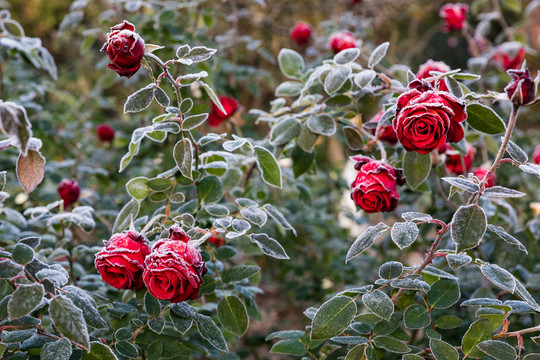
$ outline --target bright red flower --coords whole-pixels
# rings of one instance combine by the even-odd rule
[[[425,63],[419,66],[419,69],[416,75],[417,78],[420,79],[431,78],[430,71],[435,71],[443,73],[450,71],[452,69],[448,65],[443,62],[437,62],[430,59]],[[443,78],[439,81],[439,85],[438,90],[448,92],[448,88]],[[430,83],[435,88],[435,80],[431,80]]]
[[[465,172],[467,172],[471,169],[474,158],[476,151],[473,147],[467,144],[467,154],[463,156],[462,154],[448,145],[449,144],[445,144],[439,149],[444,148],[446,156],[445,166],[449,172],[455,175],[459,175],[464,173],[462,164],[461,159],[463,157],[463,162],[465,166]]]
[[[74,203],[78,200],[80,193],[80,189],[77,180],[73,179],[63,179],[58,186],[57,191],[60,197],[64,202],[64,208],[68,208]]]
[[[399,196],[397,189],[397,185],[402,185],[406,182],[402,175],[402,170],[394,168],[384,162],[375,160],[365,156],[355,156],[351,159],[357,161],[354,168],[359,171],[354,181],[351,186],[351,197],[357,206],[361,208],[367,213],[386,212],[394,210],[398,204]]]
[[[473,171],[474,176],[475,176],[480,180],[482,180],[488,172],[488,169],[482,168],[478,168]],[[484,188],[489,188],[495,186],[496,182],[496,177],[495,173],[492,173],[488,180],[486,182]]]
[[[526,52],[525,47],[521,43],[517,42],[508,42],[500,45],[497,49],[493,56],[493,60],[501,67],[506,71],[513,69],[519,69],[525,58]]]
[[[208,124],[211,126],[216,127],[229,118],[238,110],[238,104],[237,100],[231,97],[225,96],[220,96],[218,97],[226,112],[227,113],[223,113],[215,104],[211,103],[212,109],[208,118]]]
[[[303,45],[307,43],[311,37],[312,32],[312,28],[311,27],[308,23],[302,22],[297,22],[291,30],[290,35],[293,40],[299,45]]]
[[[215,237],[213,236],[209,238],[208,241],[217,247],[219,247],[223,246],[224,242],[224,239],[219,237]]]
[[[534,81],[530,75],[529,68],[524,70],[508,70],[508,74],[512,77],[512,80],[504,89],[509,99],[515,103],[522,105],[527,105],[535,100],[535,85]]]
[[[159,240],[152,248],[152,252],[147,257],[145,261],[145,269],[143,275],[144,282],[151,294],[158,299],[165,300],[175,303],[190,299],[192,300],[197,298],[202,282],[202,277],[207,271],[199,251],[187,243],[190,237],[179,228],[175,226],[171,228],[169,238]]]
[[[103,250],[96,254],[95,265],[103,280],[110,285],[119,289],[133,289],[138,290],[144,287],[143,277],[142,276],[144,269],[144,261],[146,257],[150,252],[147,239],[142,235],[133,231],[128,231],[124,233],[113,235],[105,244]]]
[[[455,4],[445,4],[441,9],[439,13],[444,22],[443,27],[443,31],[448,32],[458,30],[462,30],[464,26],[467,16],[468,9],[468,5],[460,3]]]
[[[110,126],[106,124],[101,124],[103,125],[99,125],[96,129],[96,133],[100,141],[105,142],[112,142],[114,138],[115,134],[115,133],[114,129]]]
[[[540,145],[537,145],[533,152],[532,158],[533,156],[533,162],[538,165],[540,165]]]
[[[141,65],[141,61],[145,52],[145,45],[144,41],[135,31],[134,25],[126,21],[111,28],[111,32],[107,34],[107,40],[100,51],[107,53],[111,62],[107,66],[122,76],[130,77],[137,72]]]
[[[329,45],[332,50],[336,54],[343,50],[351,48],[357,48],[356,41],[354,36],[351,32],[346,31],[342,32],[334,33],[329,40]]]

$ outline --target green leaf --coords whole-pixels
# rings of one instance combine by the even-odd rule
[[[164,191],[169,189],[172,185],[172,181],[169,179],[161,178],[157,177],[150,180],[149,180],[147,184],[150,189],[156,191]]]
[[[159,87],[155,87],[153,91],[154,91],[154,96],[158,103],[162,106],[166,108],[167,107],[170,105],[170,100],[166,92]]]
[[[31,284],[20,284],[13,293],[8,305],[9,320],[13,320],[30,313],[40,305],[44,295],[44,289],[42,284],[36,283]]]
[[[320,136],[314,133],[304,124],[301,128],[300,132],[296,140],[298,145],[299,146],[306,152],[311,153],[316,144],[319,137]]]
[[[128,341],[123,340],[115,343],[115,347],[116,351],[122,355],[122,356],[130,358],[137,358],[139,357],[139,353],[137,347]]]
[[[368,227],[362,234],[358,236],[358,237],[350,248],[347,254],[346,259],[346,263],[356,256],[360,255],[363,251],[372,246],[376,238],[389,228],[386,224],[381,222],[376,225]]]
[[[173,151],[173,156],[178,168],[183,176],[191,180],[193,179],[192,174],[193,151],[192,148],[191,143],[187,138],[179,141],[175,144]]]
[[[487,229],[496,234],[507,243],[517,246],[521,251],[525,252],[525,254],[528,254],[528,252],[524,245],[518,240],[517,239],[506,232],[503,227],[493,225],[489,224],[487,227]]]
[[[26,264],[30,262],[34,259],[35,254],[33,248],[23,243],[20,243],[16,244],[12,251],[12,259],[16,262],[22,265]]]
[[[428,301],[433,308],[440,309],[444,309],[449,307],[456,303],[459,299],[461,295],[458,283],[454,280],[450,279],[442,279],[431,285],[431,289],[428,293]]]
[[[235,296],[226,296],[218,303],[217,314],[222,325],[228,330],[240,337],[246,332],[249,324],[249,319],[246,308],[239,298]]]
[[[351,48],[349,49],[345,49],[341,51],[334,56],[334,62],[339,65],[343,65],[354,61],[360,56],[360,49],[356,48]]]
[[[209,342],[213,346],[218,350],[228,352],[227,344],[223,335],[220,329],[210,317],[202,314],[197,314],[195,320],[197,328],[201,336]]]
[[[517,353],[514,347],[502,341],[496,340],[487,340],[478,344],[477,347],[482,351],[488,355],[498,360],[515,360],[517,357]]]
[[[45,344],[42,349],[40,355],[40,360],[69,360],[71,356],[72,352],[72,346],[69,340],[65,338],[60,338],[59,340]]]
[[[126,102],[124,106],[124,113],[132,113],[139,112],[147,108],[151,103],[154,97],[154,91],[153,91],[155,84],[151,83],[145,87],[140,89],[128,97]]]
[[[417,238],[419,234],[419,229],[416,223],[410,222],[403,222],[399,223],[395,223],[392,228],[391,233],[391,237],[393,242],[401,249],[403,249],[411,245]]]
[[[126,188],[129,194],[135,199],[140,201],[144,199],[149,194],[151,190],[148,186],[148,178],[144,177],[139,177],[131,179],[126,185]]]
[[[24,157],[27,155],[29,141],[32,136],[32,127],[27,115],[26,109],[20,105],[10,101],[4,102],[0,100],[0,131],[9,136],[13,141],[14,145]]]
[[[269,237],[266,233],[261,233],[259,234],[250,234],[250,240],[257,245],[264,254],[278,259],[290,259],[282,245],[274,239]]]
[[[214,175],[209,175],[200,180],[197,184],[197,195],[201,202],[211,203],[219,201],[223,196],[224,185],[220,178]]]
[[[517,198],[525,196],[526,194],[522,192],[512,189],[500,186],[494,186],[484,190],[483,195],[490,197],[499,198]]]
[[[243,279],[248,278],[260,271],[260,267],[253,265],[241,265],[239,266],[235,266],[228,268],[224,269],[221,275],[222,280],[226,283],[243,280]]]
[[[191,116],[185,117],[182,123],[182,129],[185,131],[189,131],[194,129],[203,124],[207,119],[209,114],[207,113],[202,113],[204,114],[199,114]]]
[[[96,303],[94,299],[84,290],[75,286],[66,286],[61,289],[67,293],[67,297],[71,299],[76,306],[83,311],[83,315],[88,325],[98,329],[107,328],[107,324],[98,312]]]
[[[292,230],[294,233],[294,229],[292,226],[287,220],[281,211],[280,211],[272,205],[270,204],[264,204],[263,208],[271,218],[275,221],[282,227],[287,230]]]
[[[375,290],[362,295],[362,301],[367,308],[374,314],[383,319],[389,321],[391,317],[394,312],[394,305],[390,297],[383,292],[379,290]]]
[[[457,350],[451,345],[441,340],[434,339],[430,339],[430,347],[435,360],[459,360],[459,354]]]
[[[416,152],[406,152],[403,162],[404,175],[406,179],[407,183],[412,189],[416,189],[426,180],[429,175],[431,168],[431,163],[432,159],[431,154],[420,154]]]
[[[490,108],[486,106],[479,104],[469,104],[466,108],[467,116],[467,120],[468,124],[475,129],[484,133],[492,135],[506,132],[506,126],[504,122],[496,112]]]
[[[424,328],[429,325],[431,320],[429,310],[424,306],[417,304],[413,304],[407,308],[404,314],[404,320],[405,326],[409,329],[420,329]]]
[[[471,180],[466,179],[457,177],[443,177],[442,180],[452,185],[452,186],[471,193],[475,193],[479,192],[480,188],[478,184],[477,184]]]
[[[139,202],[135,199],[131,199],[130,201],[126,203],[117,216],[112,229],[112,233],[115,234],[120,233],[129,227],[130,223],[134,220],[139,212],[140,206]]]
[[[364,143],[363,139],[361,135],[357,129],[351,126],[346,126],[341,130],[343,130],[347,143],[350,149],[355,150],[359,150],[363,148]]]
[[[390,44],[389,42],[385,42],[385,43],[380,44],[371,54],[368,61],[368,68],[372,68],[378,64],[386,55],[388,48]]]
[[[528,157],[524,150],[516,144],[510,140],[509,139],[506,151],[512,158],[518,162],[523,163],[527,162],[528,161]]]
[[[480,269],[483,275],[492,283],[498,287],[511,293],[514,293],[516,289],[516,280],[511,273],[495,264],[490,264],[486,265],[481,265]]]
[[[489,321],[485,319],[481,319],[476,321],[470,325],[462,340],[462,352],[467,356],[472,358],[476,358],[483,357],[484,353],[477,348],[477,344],[483,341],[492,339],[492,332],[489,323]]]
[[[301,125],[299,121],[293,117],[289,117],[279,122],[274,126],[272,127],[270,135],[272,145],[283,145],[287,143],[293,139],[298,136],[301,130]]]
[[[457,270],[460,267],[468,264],[471,263],[472,259],[471,257],[463,253],[459,253],[461,254],[448,254],[446,257],[447,261],[449,265],[453,270]]]
[[[297,178],[307,171],[312,167],[315,156],[315,152],[306,152],[299,146],[295,146],[292,151],[291,155],[293,162],[293,170],[295,178]]]
[[[211,86],[206,83],[202,81],[199,81],[199,84],[204,88],[207,93],[213,104],[217,106],[220,111],[224,113],[228,113],[227,112],[224,108],[215,92]]]
[[[16,263],[9,259],[2,259],[4,260],[0,260],[0,279],[5,279],[10,280],[22,272],[24,268],[20,265]]]
[[[279,66],[281,71],[286,77],[294,79],[301,79],[301,75],[303,71],[305,66],[303,58],[300,54],[293,50],[284,48],[280,52],[278,56],[278,60]]]
[[[312,327],[310,335],[311,340],[321,340],[330,338],[340,334],[342,332],[348,327],[356,314],[357,308],[356,303],[346,296],[335,296],[321,305],[321,306],[317,311],[312,322]]]
[[[477,247],[484,236],[487,226],[487,219],[484,210],[480,207],[474,204],[465,206],[461,206],[454,215],[450,227],[452,240],[456,243],[456,251],[459,252]]]
[[[298,338],[294,340],[281,340],[274,344],[271,349],[269,353],[279,354],[283,354],[297,356],[303,356],[307,354],[307,350],[303,344],[302,344]]]
[[[325,136],[329,136],[333,135],[336,131],[336,122],[333,117],[327,114],[317,114],[319,115],[310,116],[307,120],[306,125],[313,133]]]
[[[85,320],[82,311],[74,305],[70,299],[63,295],[60,295],[51,300],[49,307],[49,314],[57,330],[63,335],[74,342],[87,348],[90,346],[89,337]]]
[[[361,89],[371,84],[374,79],[376,78],[377,74],[375,71],[368,69],[357,73],[354,79],[356,85]]]
[[[272,153],[265,148],[258,146],[254,146],[253,150],[254,150],[257,162],[257,165],[262,174],[262,179],[268,184],[282,189],[282,179],[281,170],[279,165],[276,159]]]
[[[379,269],[378,273],[380,278],[388,280],[399,277],[402,274],[403,270],[403,264],[400,262],[395,261],[391,261],[383,264],[379,267]]]
[[[240,210],[240,214],[247,220],[252,223],[260,227],[264,226],[264,225],[267,221],[268,216],[267,213],[257,207],[247,207],[249,208],[244,208]]]
[[[165,325],[165,321],[164,319],[159,317],[154,317],[156,318],[151,318],[148,322],[148,328],[152,331],[158,334],[161,334]]]
[[[150,317],[157,317],[160,315],[161,311],[161,306],[158,300],[148,292],[145,295],[144,299],[144,303],[145,309],[147,313]]]
[[[441,329],[451,329],[459,327],[463,322],[464,321],[460,318],[455,316],[449,315],[445,315],[436,320],[436,326]]]
[[[378,347],[391,352],[396,353],[408,353],[411,349],[407,345],[400,341],[388,336],[378,336],[373,339],[373,343]]]
[[[287,81],[282,83],[276,88],[275,92],[275,96],[277,97],[288,96],[292,97],[297,96],[299,95],[301,91],[303,86],[300,82],[294,81]]]
[[[347,66],[339,66],[341,67],[334,68],[327,74],[324,83],[324,89],[327,94],[331,95],[340,89],[345,83],[348,79],[353,70]]]

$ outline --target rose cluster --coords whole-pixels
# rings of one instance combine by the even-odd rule
[[[146,286],[151,294],[158,299],[179,302],[189,299],[194,300],[198,295],[203,277],[207,270],[198,249],[188,244],[189,237],[179,226],[174,226],[169,229],[169,235],[167,239],[160,239],[150,248],[148,240],[142,235],[134,231],[113,235],[102,250],[96,254],[95,265],[103,280],[110,285],[119,289],[133,289],[138,290]]]

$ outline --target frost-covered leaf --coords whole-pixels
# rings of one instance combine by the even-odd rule
[[[350,260],[359,255],[373,244],[376,238],[389,228],[386,224],[381,222],[374,226],[371,226],[362,233],[355,241],[350,248],[347,254],[346,258],[346,262],[350,261]]]
[[[487,227],[487,219],[484,210],[478,206],[473,204],[471,205],[463,206],[458,209],[454,215],[450,226],[452,239],[456,244],[457,253],[459,252],[473,248],[478,246],[484,235]]]
[[[417,238],[419,234],[419,230],[417,225],[412,222],[403,222],[399,223],[395,223],[392,228],[391,232],[391,236],[392,240],[400,249],[404,249],[414,243]]]
[[[490,224],[488,224],[487,229],[497,235],[506,242],[513,245],[517,246],[520,250],[528,254],[528,252],[525,246],[517,239],[511,235],[506,232],[503,227],[497,226]]]
[[[147,108],[151,103],[154,98],[154,90],[155,84],[151,83],[145,87],[140,89],[128,97],[126,102],[124,106],[124,113],[132,113],[139,112]]]
[[[388,48],[390,44],[389,42],[385,42],[385,43],[380,44],[371,54],[368,61],[368,67],[371,68],[375,67],[386,55]]]
[[[511,273],[495,264],[481,265],[480,269],[483,275],[491,282],[498,287],[507,291],[514,293],[516,288],[516,280]]]
[[[290,259],[282,245],[274,239],[269,237],[267,234],[261,233],[259,234],[250,234],[250,240],[256,244],[261,250],[264,254],[278,259]]]
[[[320,306],[313,319],[311,326],[311,331],[310,336],[311,340],[321,340],[330,338],[338,335],[348,327],[356,314],[357,309],[356,304],[351,298],[344,296],[335,296]]]
[[[374,290],[363,295],[362,300],[363,304],[374,314],[379,317],[388,321],[389,321],[391,317],[394,312],[394,305],[390,297],[383,292],[379,290]]]

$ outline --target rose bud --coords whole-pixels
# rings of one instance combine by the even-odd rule
[[[60,197],[64,202],[64,208],[68,208],[74,203],[78,200],[80,193],[80,189],[78,183],[75,179],[70,180],[68,179],[63,179],[58,186],[57,191]]]
[[[524,70],[508,70],[508,73],[512,78],[511,82],[504,88],[504,90],[511,101],[517,104],[521,105],[525,105],[530,103],[535,100],[535,85],[534,81],[530,75],[529,68]]]
[[[356,41],[352,33],[347,31],[335,33],[330,37],[329,41],[329,45],[332,50],[336,54],[343,50],[351,48],[357,48]]]
[[[384,141],[385,141],[393,145],[395,145],[398,141],[396,134],[391,124],[387,126],[382,126],[379,128],[379,132],[378,139]],[[381,111],[375,115],[369,122],[378,123],[382,117],[385,111]],[[371,130],[371,134],[375,135],[376,129],[376,127]]]
[[[106,66],[115,71],[121,76],[130,77],[137,72],[141,65],[141,61],[145,52],[145,45],[144,41],[135,31],[134,25],[126,21],[111,28],[111,32],[107,34],[107,40],[100,51],[107,53],[111,62]]]
[[[533,162],[538,165],[540,165],[540,145],[537,145],[533,152],[532,158],[533,156]]]
[[[359,171],[354,181],[351,186],[351,197],[356,205],[368,213],[387,212],[394,210],[398,204],[399,196],[397,189],[397,185],[403,185],[405,182],[400,169],[396,169],[381,161],[374,160],[365,156],[355,156],[350,159],[357,161],[355,169]]]
[[[488,172],[488,169],[482,168],[478,168],[473,171],[474,176],[475,176],[481,181],[485,176]],[[496,181],[496,177],[495,173],[492,173],[490,177],[487,180],[484,186],[484,188],[489,188],[495,186]]]
[[[95,265],[103,280],[110,285],[119,289],[133,289],[138,290],[144,287],[143,276],[145,258],[150,252],[147,239],[142,235],[134,231],[128,231],[124,233],[113,235],[105,244],[103,250],[96,254]]]
[[[442,148],[445,148],[446,159],[445,164],[446,169],[451,173],[455,175],[459,175],[464,173],[463,166],[464,163],[465,166],[465,172],[467,172],[471,169],[473,161],[476,151],[473,147],[467,144],[467,153],[464,157],[460,152],[450,147],[448,144],[444,144],[439,150]],[[463,164],[461,160],[463,157]]]
[[[448,32],[456,30],[462,30],[464,26],[467,15],[468,9],[468,5],[460,3],[455,4],[445,4],[440,10],[439,16],[444,20],[443,29],[444,32]]]
[[[149,291],[155,298],[169,301],[175,303],[190,299],[192,300],[197,298],[202,282],[202,277],[207,271],[206,267],[198,250],[192,246],[188,244],[189,238],[181,229],[176,228],[172,239],[162,239],[155,243],[150,254],[145,261],[145,269],[143,275],[144,282]]]
[[[102,124],[97,127],[96,130],[97,135],[100,141],[105,142],[112,142],[114,138],[115,133],[113,128],[110,126],[106,124]]]
[[[311,26],[307,23],[303,22],[299,22],[295,24],[295,25],[291,30],[290,35],[293,40],[299,45],[303,45],[307,43],[311,37],[312,30]]]
[[[209,238],[208,241],[217,247],[219,247],[223,246],[224,242],[224,239],[219,237],[215,237],[213,236]]]
[[[525,58],[526,54],[525,47],[521,43],[517,42],[507,42],[500,45],[497,49],[493,56],[493,60],[501,67],[506,71],[512,69],[519,69]]]
[[[423,87],[415,86],[422,81],[415,80],[408,86],[412,89],[399,96],[397,102],[396,115],[393,121],[393,126],[399,141],[407,151],[416,151],[422,154],[428,153],[438,148],[447,142],[459,142],[464,136],[464,131],[461,123],[466,120],[465,103],[448,92],[434,92]]]
[[[437,62],[430,59],[425,63],[420,66],[418,72],[415,76],[419,79],[433,78],[429,71],[435,71],[445,73],[451,70],[449,66],[443,62]],[[439,85],[438,90],[448,92],[448,88],[443,78],[439,80]],[[436,87],[435,79],[431,79],[433,80],[428,80],[433,87]]]
[[[230,118],[238,109],[238,104],[237,100],[231,97],[225,96],[219,96],[219,99],[224,108],[227,113],[223,113],[215,104],[211,104],[212,109],[208,117],[208,124],[213,127],[217,127],[223,122]]]

